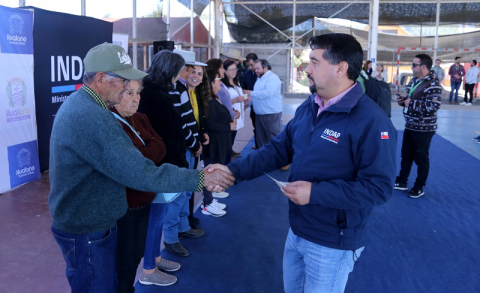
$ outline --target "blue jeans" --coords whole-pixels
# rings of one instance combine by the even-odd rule
[[[156,268],[156,263],[155,261],[156,257],[160,256],[160,243],[162,235],[163,225],[164,220],[166,212],[168,209],[169,204],[165,203],[152,203],[150,206],[150,212],[146,240],[144,256],[144,261],[143,268],[147,270]]]
[[[107,292],[117,292],[117,284],[116,264],[117,228],[116,226],[109,230],[95,233],[85,234],[72,234],[50,227],[54,238],[61,250],[66,263],[66,276],[70,285],[72,293],[80,292],[87,293],[91,293],[96,292],[100,293]]]
[[[311,293],[315,292],[322,293],[330,292],[335,293],[344,292],[349,273],[353,270],[354,263],[359,257],[364,247],[358,249],[354,252],[329,248],[310,242],[302,238],[297,236],[289,229],[284,251],[283,268],[284,287],[285,293],[296,293],[300,292]]]
[[[164,241],[169,244],[179,242],[178,233],[184,232],[190,229],[188,218],[189,214],[189,200],[193,193],[194,192],[182,192],[174,201],[170,203],[165,217],[164,226]],[[195,163],[195,159],[189,149],[186,154],[186,159],[189,165],[189,169],[193,169]]]
[[[458,93],[460,86],[463,83],[461,82],[457,82],[451,81],[451,90],[449,98],[449,101],[452,101],[453,95],[454,90],[455,92],[455,97],[454,101],[457,102],[458,100]]]

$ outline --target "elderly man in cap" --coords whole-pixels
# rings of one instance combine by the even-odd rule
[[[232,184],[233,178],[217,166],[210,167],[208,172],[182,169],[168,164],[157,167],[137,150],[107,107],[119,103],[124,92],[129,89],[129,80],[141,80],[146,74],[133,68],[130,58],[122,47],[114,44],[104,43],[91,49],[84,60],[85,71],[83,87],[71,95],[60,108],[55,118],[51,136],[50,161],[50,175],[51,189],[48,202],[53,220],[51,230],[67,264],[66,273],[72,292],[115,292],[117,285],[115,258],[117,239],[116,221],[126,213],[127,207],[125,186],[138,190],[154,192],[173,192],[201,190],[203,186],[216,190],[222,190]]]

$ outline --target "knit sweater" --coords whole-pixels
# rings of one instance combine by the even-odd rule
[[[137,150],[116,119],[109,110],[102,107],[81,87],[63,103],[56,115],[52,130],[50,144],[50,177],[51,189],[48,201],[53,220],[52,227],[68,233],[83,234],[105,231],[115,226],[117,220],[126,213],[127,205],[125,186],[139,190],[154,192],[169,192],[196,191],[199,185],[200,175],[197,170],[182,169],[167,163],[158,167]]]
[[[406,114],[404,110],[404,116],[406,123],[405,128],[413,131],[424,132],[431,132],[437,130],[437,111],[439,110],[441,103],[441,95],[442,89],[436,76],[435,71],[431,70],[430,73],[421,80],[414,77],[407,86],[406,91],[410,96],[406,97],[411,99]],[[410,90],[414,85],[418,85],[410,95]]]
[[[117,119],[135,147],[141,152],[143,156],[147,158],[159,166],[166,153],[166,149],[162,139],[153,129],[146,115],[137,112],[129,117],[123,117],[124,119],[130,126]],[[156,193],[140,191],[127,187],[126,192],[128,207],[134,207],[146,205],[151,203],[155,197]],[[114,113],[121,116],[115,107],[108,107]],[[140,140],[130,127],[131,125],[139,134],[142,140]]]

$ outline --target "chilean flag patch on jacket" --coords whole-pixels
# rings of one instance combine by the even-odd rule
[[[388,132],[381,132],[381,139],[389,139],[389,137]]]

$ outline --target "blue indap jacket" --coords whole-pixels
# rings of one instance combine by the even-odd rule
[[[238,182],[255,178],[286,165],[291,164],[290,182],[301,180],[311,182],[312,186],[309,204],[301,206],[289,201],[289,217],[291,229],[296,235],[316,244],[336,249],[354,250],[366,245],[369,241],[368,221],[374,206],[386,203],[393,194],[396,169],[396,150],[397,132],[390,120],[377,104],[364,94],[361,86],[358,82],[355,87],[338,102],[325,110],[317,117],[318,106],[314,101],[314,94],[297,109],[294,117],[280,134],[259,150],[243,159],[238,159],[228,165]]]

